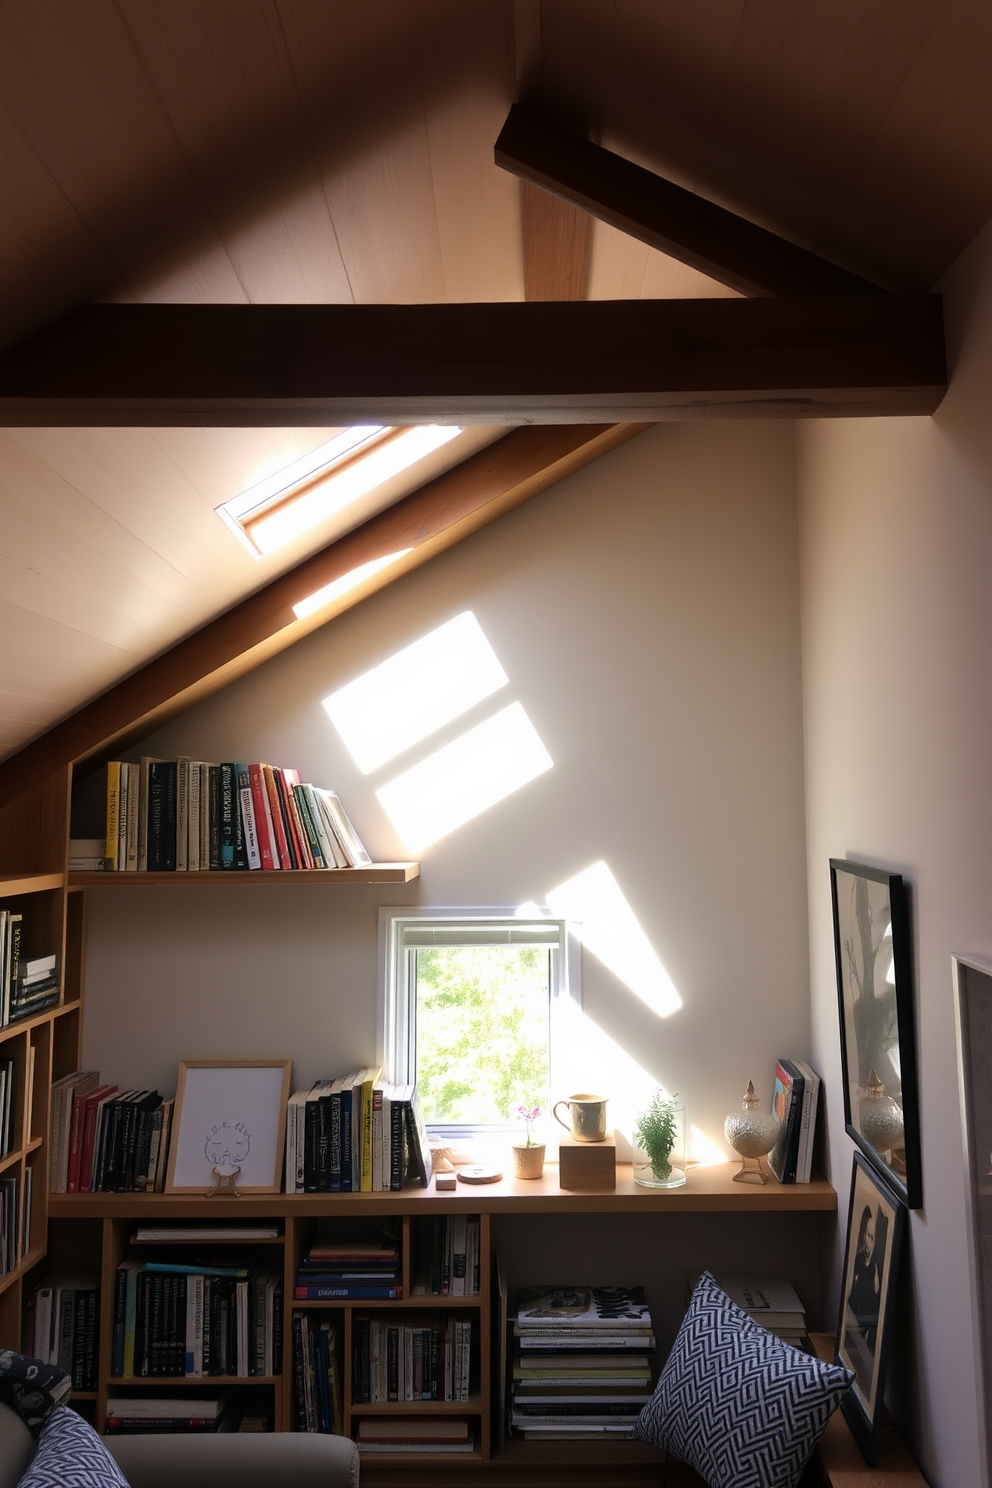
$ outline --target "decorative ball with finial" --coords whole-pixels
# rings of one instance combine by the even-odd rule
[[[740,1111],[729,1114],[726,1118],[724,1128],[726,1140],[742,1159],[741,1169],[734,1176],[734,1181],[760,1185],[768,1180],[761,1166],[760,1159],[768,1153],[774,1145],[779,1132],[779,1121],[773,1112],[759,1110],[759,1101],[754,1089],[753,1082],[749,1080]]]
[[[885,1087],[873,1067],[859,1105],[859,1118],[861,1131],[866,1140],[880,1153],[903,1146],[904,1130],[903,1114],[898,1102],[885,1095]]]

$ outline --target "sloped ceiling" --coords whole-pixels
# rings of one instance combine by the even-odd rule
[[[492,145],[512,101],[527,101],[563,124],[892,289],[927,288],[992,214],[992,110],[987,108],[992,6],[955,0],[723,0],[416,0],[84,0],[14,0],[0,10],[0,344],[8,346],[84,302],[104,300],[246,303],[413,302],[727,295],[725,288],[520,183],[493,165]],[[342,530],[341,523],[260,564],[252,561],[212,513],[218,504],[331,435],[325,430],[33,430],[0,432],[0,753],[7,753]],[[384,504],[503,431],[475,429],[380,499]]]

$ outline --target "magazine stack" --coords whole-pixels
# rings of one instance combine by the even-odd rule
[[[522,1287],[513,1329],[515,1342],[510,1419],[511,1430],[531,1440],[624,1438],[630,1436],[639,1413],[652,1394],[649,1354],[655,1347],[652,1320],[642,1287]]]

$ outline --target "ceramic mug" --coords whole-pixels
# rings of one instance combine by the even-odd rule
[[[604,1141],[606,1134],[606,1112],[607,1098],[581,1092],[556,1102],[553,1107],[553,1114],[558,1122],[569,1131],[573,1139],[580,1142],[593,1142]],[[558,1114],[558,1106],[567,1106],[570,1120],[565,1122]]]

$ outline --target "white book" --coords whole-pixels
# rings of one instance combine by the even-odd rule
[[[188,838],[187,855],[187,863],[188,871],[195,872],[201,869],[200,818],[201,769],[199,762],[190,761],[189,768]]]
[[[333,825],[335,835],[349,860],[349,866],[355,867],[369,865],[371,859],[346,813],[335,791],[317,788],[315,792],[318,798],[325,807]]]
[[[805,1078],[801,1137],[797,1165],[797,1182],[809,1183],[811,1177],[816,1117],[820,1083],[820,1078],[806,1061],[795,1061]]]
[[[320,794],[314,787],[313,797],[318,817],[321,822],[331,855],[331,860],[336,867],[347,867],[352,866],[349,858],[341,844],[336,832],[333,817],[326,802],[322,799]]]
[[[288,1194],[300,1191],[297,1179],[298,1155],[297,1147],[298,1139],[298,1128],[303,1115],[304,1104],[307,1098],[307,1090],[298,1090],[291,1095],[287,1104],[287,1115],[285,1161],[285,1189]]]
[[[179,757],[176,762],[177,770],[176,871],[188,871],[190,761],[189,757]]]
[[[140,813],[140,790],[141,768],[136,762],[127,764],[125,865],[126,871],[137,872],[138,862],[138,844]]]
[[[249,870],[258,870],[262,867],[251,787],[250,783],[237,789],[243,826],[245,846]]]

